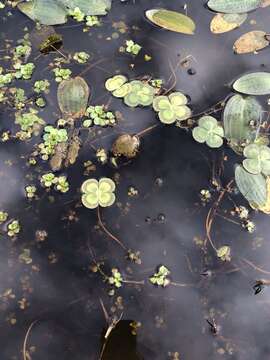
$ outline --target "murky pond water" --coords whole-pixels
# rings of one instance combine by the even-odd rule
[[[80,65],[73,62],[68,65],[74,75],[81,75],[90,86],[90,105],[109,104],[109,110],[121,112],[117,126],[79,132],[83,143],[76,163],[58,174],[67,175],[71,190],[63,194],[40,187],[40,176],[50,170],[48,163],[40,160],[35,167],[27,165],[35,144],[41,142],[41,135],[28,141],[11,140],[0,144],[0,208],[8,213],[11,219],[19,219],[22,229],[14,241],[1,229],[0,255],[0,360],[22,359],[26,352],[27,360],[88,360],[101,358],[105,360],[163,359],[200,360],[209,359],[259,360],[270,359],[270,347],[268,338],[270,293],[267,287],[255,297],[252,288],[255,281],[270,276],[269,218],[265,215],[252,214],[257,230],[250,235],[231,214],[235,204],[247,205],[242,196],[232,193],[221,202],[212,227],[212,238],[216,247],[227,245],[233,250],[231,262],[219,261],[209,242],[204,246],[206,234],[205,223],[209,209],[219,196],[218,186],[224,187],[233,177],[234,165],[238,158],[228,146],[215,151],[193,141],[190,132],[175,126],[163,126],[150,108],[127,108],[120,99],[113,98],[104,87],[105,80],[116,73],[124,74],[131,79],[147,76],[163,79],[167,87],[172,86],[188,95],[194,115],[206,111],[231,94],[230,86],[233,80],[248,71],[270,70],[268,48],[256,55],[235,56],[232,49],[233,42],[243,33],[256,29],[268,29],[269,9],[261,9],[249,15],[248,21],[235,31],[217,36],[210,33],[209,24],[213,15],[201,0],[187,0],[187,12],[197,24],[196,34],[192,37],[162,30],[148,22],[144,15],[146,9],[163,7],[184,12],[185,1],[125,1],[113,0],[112,9],[102,20],[102,26],[83,33],[83,25],[72,20],[53,28],[64,37],[61,52],[64,56],[77,51],[87,51],[91,56],[88,64]],[[34,61],[37,67],[30,81],[17,80],[16,86],[24,88],[28,97],[34,96],[31,87],[36,80],[47,79],[52,83],[50,93],[45,96],[48,105],[38,113],[47,123],[54,125],[61,116],[56,99],[57,85],[50,65],[60,54],[54,51],[44,56],[35,48],[28,61]],[[101,210],[100,215],[106,228],[124,244],[124,249],[99,224],[97,210],[89,210],[80,204],[80,186],[88,178],[99,178],[103,176],[115,179],[117,201],[112,207]],[[96,149],[103,148],[109,151],[116,137],[123,133],[135,134],[155,124],[159,125],[141,136],[142,145],[138,156],[116,168],[109,164],[102,165],[96,159]],[[12,46],[28,32],[34,32],[35,24],[16,9],[6,8],[1,11],[1,50],[10,39]],[[172,283],[166,288],[154,287],[148,280],[162,263],[169,269]],[[118,268],[126,282],[112,293],[109,285],[98,270],[97,263],[109,276],[112,268]],[[14,124],[14,109],[4,104],[1,108],[0,131],[18,130]],[[126,39],[132,39],[142,46],[142,50],[136,58],[118,51]],[[30,200],[25,197],[24,187],[30,184],[37,185],[37,199]],[[200,200],[200,190],[211,188],[212,200],[204,206]],[[139,253],[139,265],[127,258],[127,248]],[[86,173],[84,163],[90,160],[95,168]],[[130,186],[139,191],[136,196],[130,196]],[[4,68],[8,63],[3,53],[1,63]],[[262,98],[261,102],[267,112],[267,99]],[[40,237],[40,230],[45,231],[48,236]],[[215,116],[221,116],[218,105]],[[145,62],[145,54],[153,58]],[[25,249],[30,250],[25,258]]]

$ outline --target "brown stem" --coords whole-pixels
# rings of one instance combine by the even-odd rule
[[[29,327],[25,336],[23,344],[23,359],[25,360],[29,360],[27,353],[27,342],[31,331],[33,327],[39,320],[36,320],[32,322]]]
[[[139,137],[144,135],[154,129],[160,125],[158,124],[154,124],[156,125],[153,125],[135,134],[135,136]]]
[[[110,238],[116,242],[125,250],[127,250],[126,246],[115,236],[106,228],[102,221],[101,215],[100,212],[100,207],[98,206],[97,210],[98,220],[99,224],[103,230]]]
[[[255,270],[262,273],[269,275],[270,275],[270,271],[267,271],[257,266],[253,263],[245,258],[240,258],[243,262],[250,266]]]

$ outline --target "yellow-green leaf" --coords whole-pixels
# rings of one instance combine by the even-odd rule
[[[152,9],[147,11],[146,11],[145,15],[150,21],[159,26],[165,29],[176,32],[181,33],[193,35],[195,31],[196,26],[193,20],[187,16],[181,13],[169,10],[163,9]]]
[[[215,15],[211,22],[210,27],[211,32],[217,34],[225,33],[226,32],[233,30],[239,27],[247,18],[247,14],[224,14],[218,13],[220,14]]]

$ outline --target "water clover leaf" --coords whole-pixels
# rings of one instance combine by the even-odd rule
[[[167,277],[169,276],[170,272],[168,268],[163,265],[162,265],[160,266],[159,266],[157,270],[158,270],[153,276],[149,278],[149,280],[152,284],[165,287],[169,285],[170,284],[170,280]]]
[[[158,112],[158,115],[161,122],[167,124],[171,124],[178,120],[180,121],[189,118],[191,114],[190,107],[186,106],[187,102],[186,96],[180,92],[175,92],[167,96],[157,96],[153,101],[153,106],[154,110]]]
[[[142,82],[142,81],[135,80],[130,82],[130,86],[131,86],[129,93],[124,97],[124,103],[129,106],[131,107],[135,107],[139,105],[146,106],[148,106],[152,104],[154,97],[155,89],[151,86]]]
[[[114,195],[115,187],[115,183],[109,178],[102,178],[98,181],[95,179],[89,179],[84,182],[81,187],[82,197],[82,202],[84,206],[90,209],[93,209],[99,206],[103,207],[107,207],[112,205],[115,201],[115,193]]]
[[[230,261],[231,259],[231,251],[230,247],[225,245],[225,246],[220,247],[217,251],[217,257],[223,261]]]
[[[203,116],[203,117],[199,119],[198,126],[193,129],[192,133],[193,137],[197,142],[202,143],[206,142],[207,145],[212,148],[216,148],[221,147],[223,143],[224,129],[220,126],[215,118],[211,116]]]
[[[267,176],[270,175],[270,148],[265,145],[251,144],[247,146],[246,146],[244,150],[244,155],[246,158],[243,162],[244,167],[249,173],[254,174],[259,174],[261,173]]]
[[[113,77],[106,80],[105,84],[105,88],[109,91],[111,92],[118,89],[124,84],[126,83],[128,79],[125,76],[121,75],[117,75]]]

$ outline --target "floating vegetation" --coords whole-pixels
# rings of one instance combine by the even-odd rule
[[[131,53],[131,54],[136,56],[137,55],[138,55],[141,49],[141,46],[133,41],[134,40],[126,40],[126,46],[125,50],[127,53]]]
[[[44,40],[39,44],[39,48],[40,52],[46,54],[52,51],[56,51],[62,47],[63,41],[62,36],[59,34],[54,33],[50,35]]]
[[[230,261],[231,259],[231,250],[229,246],[224,246],[220,247],[217,251],[217,255],[220,260],[225,261]]]
[[[263,49],[269,45],[269,42],[266,37],[267,34],[263,31],[252,31],[243,35],[235,42],[233,47],[234,51],[238,54],[244,54],[258,51],[262,49]]]
[[[115,188],[115,184],[112,179],[106,178],[102,178],[98,181],[95,179],[89,179],[84,182],[81,187],[82,194],[82,202],[84,206],[90,209],[98,208],[98,206],[105,207],[111,206],[115,201],[115,193],[114,195]]]
[[[270,94],[270,73],[264,72],[254,72],[256,73],[251,73],[243,76],[234,82],[233,87],[235,90],[241,93],[251,95],[266,95]]]
[[[146,16],[150,21],[159,26],[167,30],[185,34],[193,35],[195,31],[196,26],[193,20],[187,16],[183,14],[174,11],[163,9],[153,9],[145,11]]]
[[[259,174],[261,173],[266,176],[270,175],[270,148],[264,145],[252,144],[251,144],[246,147],[245,148],[243,154],[243,155],[247,158],[243,160],[243,166],[246,170],[252,174]]]
[[[7,226],[7,233],[9,237],[14,237],[19,234],[20,230],[21,232],[21,227],[19,222],[18,220],[14,220],[10,222]]]
[[[261,3],[261,0],[209,0],[207,4],[209,8],[217,12],[234,14],[241,13],[245,13],[256,9],[260,7]]]
[[[197,142],[202,143],[206,143],[209,147],[213,148],[217,148],[222,146],[223,142],[224,131],[222,127],[220,126],[215,118],[211,116],[204,116],[199,119],[198,126],[193,129],[192,133],[193,137]]]
[[[120,288],[122,285],[123,279],[121,274],[117,268],[112,268],[111,273],[112,271],[112,277],[111,275],[108,279],[109,284],[115,286],[116,288]]]
[[[85,120],[84,119],[83,126],[88,127],[92,125],[92,123],[97,126],[106,126],[110,125],[111,126],[115,125],[116,121],[115,115],[110,111],[106,111],[105,106],[103,105],[98,105],[94,106],[89,106],[86,110],[85,115],[90,118]]]
[[[55,75],[55,81],[58,82],[63,82],[61,81],[65,80],[69,79],[72,73],[70,69],[56,68],[54,69],[53,70],[53,71]]]
[[[157,271],[153,276],[149,278],[149,281],[154,285],[156,285],[164,287],[168,286],[170,283],[170,279],[167,277],[170,275],[170,271],[169,270],[166,266],[162,265],[158,267]]]
[[[140,140],[136,135],[124,134],[118,137],[113,144],[112,149],[114,156],[124,156],[128,158],[135,158],[139,150],[140,144]]]
[[[87,62],[89,60],[90,56],[88,53],[81,51],[82,52],[77,52],[73,55],[73,59],[78,62],[78,63],[83,64]]]
[[[220,34],[231,31],[239,27],[245,22],[247,18],[247,14],[226,14],[218,13],[218,14],[214,16],[211,22],[210,27],[211,32],[215,34]]]
[[[152,104],[154,97],[155,92],[154,88],[147,84],[142,82],[143,81],[134,80],[129,83],[130,87],[130,89],[126,95],[124,97],[124,103],[130,107],[136,107],[140,105],[143,106],[148,106]]]

